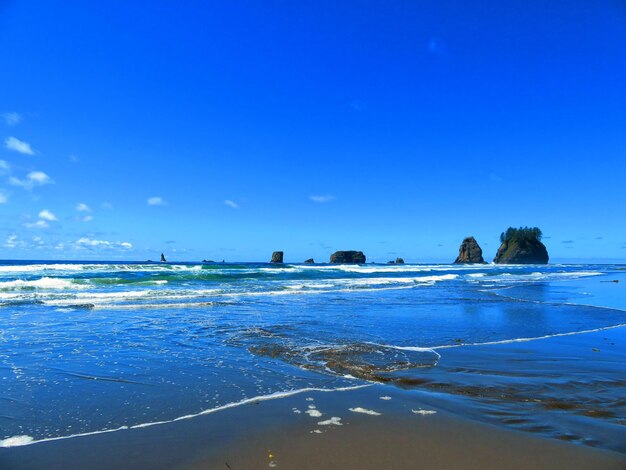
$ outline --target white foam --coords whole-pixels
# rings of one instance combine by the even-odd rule
[[[354,408],[349,408],[349,411],[356,413],[359,413],[374,416],[379,416],[382,414],[373,410],[369,410],[361,407],[356,407]]]
[[[411,410],[414,414],[418,414],[423,416],[436,414],[437,412],[434,410],[425,410],[421,409],[415,410]]]
[[[471,343],[465,343],[455,344],[436,346],[431,349],[435,350],[469,346],[482,346],[514,343],[527,342],[546,339],[592,333],[602,331],[618,328],[625,327],[626,323],[620,324],[592,329],[568,332],[558,333],[536,337],[527,337],[517,338],[495,341]]]
[[[28,281],[19,279],[11,281],[0,282],[0,289],[20,289],[27,288],[50,289],[75,289],[86,288],[89,286],[74,283],[71,281],[64,279],[44,277],[39,279]]]
[[[379,397],[381,400],[388,401],[392,399],[390,396],[383,396]]]
[[[331,417],[330,419],[318,422],[317,424],[322,426],[329,425],[334,425],[339,426],[343,425],[341,422],[341,418],[339,417]]]
[[[363,385],[340,387],[334,389],[330,389],[310,387],[263,395],[245,399],[195,413],[182,416],[169,420],[150,422],[129,426],[122,426],[118,428],[95,431],[41,439],[37,440],[30,438],[30,436],[14,436],[0,441],[0,448],[5,447],[21,445],[28,445],[80,437],[84,437],[106,433],[116,432],[131,429],[139,429],[153,426],[157,426],[194,418],[245,405],[258,402],[284,398],[303,393],[318,392],[342,392],[355,390],[372,386],[372,383]],[[327,421],[340,420],[334,417]],[[337,424],[328,422],[327,424]]]
[[[323,416],[322,415],[322,413],[316,409],[310,409],[304,412],[311,417],[315,417],[315,418]]]
[[[0,440],[0,447],[13,447],[27,445],[33,442],[35,440],[31,436],[25,435],[18,435],[20,436],[15,436]]]

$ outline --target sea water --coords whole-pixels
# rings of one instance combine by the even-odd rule
[[[342,390],[378,383],[458,398],[456,411],[466,409],[506,426],[524,423],[515,417],[535,413],[535,404],[567,403],[540,407],[551,426],[529,426],[529,430],[619,450],[601,431],[587,436],[585,422],[596,422],[623,433],[626,411],[622,365],[595,373],[579,362],[570,367],[547,344],[536,358],[514,351],[485,350],[486,346],[539,341],[613,329],[626,324],[626,300],[613,294],[624,284],[624,265],[465,266],[441,265],[212,264],[0,262],[0,445],[5,447],[79,435],[153,425],[212,412],[256,400],[286,396],[304,390]],[[602,282],[620,278],[622,284]]]

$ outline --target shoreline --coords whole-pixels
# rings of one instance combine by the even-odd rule
[[[0,467],[16,469],[128,468],[139,469],[177,468],[182,469],[315,468],[341,469],[398,468],[475,468],[618,469],[626,466],[626,454],[559,441],[466,419],[425,403],[420,392],[379,385],[355,390],[331,393],[312,391],[275,400],[258,401],[210,415],[154,426],[11,448],[0,449]]]

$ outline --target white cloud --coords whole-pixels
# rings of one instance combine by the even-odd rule
[[[234,209],[239,209],[239,205],[234,202],[235,201],[230,200],[226,200],[225,199],[224,204]]]
[[[34,155],[34,152],[31,147],[29,143],[20,140],[14,137],[8,137],[5,141],[5,146],[7,149],[15,151],[22,154],[30,155]]]
[[[89,206],[87,204],[83,203],[78,203],[75,208],[77,210],[75,211],[84,212],[91,212],[91,210]]]
[[[40,171],[32,171],[25,177],[27,178],[23,180],[16,177],[11,177],[8,182],[13,185],[22,187],[25,189],[30,190],[35,186],[39,186],[53,183],[52,179],[45,173]]]
[[[92,239],[85,237],[83,237],[78,240],[74,244],[76,248],[83,249],[81,248],[92,249],[98,248],[101,249],[132,249],[132,244],[128,242],[114,242],[103,240]]]
[[[335,200],[335,197],[331,195],[312,195],[308,198],[312,201],[318,203],[327,203],[332,201]]]
[[[51,180],[49,176],[43,172],[39,171],[32,171],[34,172],[30,172],[27,176],[28,179],[38,184],[42,185],[47,184],[51,182]]]
[[[49,224],[45,221],[47,220],[39,220],[35,222],[24,223],[24,227],[29,228],[44,229],[49,227]]]
[[[22,121],[22,117],[19,113],[15,112],[7,112],[2,114],[2,117],[7,125],[11,125],[10,126],[18,124]]]
[[[6,248],[14,248],[18,246],[22,246],[23,242],[19,240],[17,235],[9,235],[3,245]]]
[[[56,221],[57,217],[50,211],[46,209],[44,209],[38,214],[39,218],[48,221]]]
[[[81,220],[84,222],[89,222],[93,220],[93,216],[91,215],[88,215],[84,216]]]
[[[154,206],[159,205],[167,205],[167,204],[162,198],[157,196],[154,196],[147,199],[147,204],[150,205]]]
[[[8,197],[5,193],[1,192],[0,193],[0,204],[4,204],[8,202]]]
[[[0,160],[0,171],[6,171],[10,170],[10,165],[4,160]]]

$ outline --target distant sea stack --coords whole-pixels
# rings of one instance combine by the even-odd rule
[[[507,231],[502,233],[500,237],[501,245],[497,252],[494,262],[497,264],[544,264],[548,263],[549,258],[547,250],[545,246],[541,241],[542,233],[540,229],[536,227],[531,228],[527,227],[514,228],[510,227]]]
[[[283,251],[277,251],[273,252],[271,260],[271,263],[283,263]]]
[[[394,262],[393,260],[388,262],[387,264],[403,264],[405,263],[403,258],[396,258],[396,259]]]
[[[466,237],[463,241],[459,249],[459,254],[453,264],[464,264],[481,263],[485,263],[482,253],[482,250],[478,244],[474,237]]]
[[[330,260],[330,264],[363,264],[366,262],[366,258],[362,251],[337,251],[331,255]]]
[[[314,259],[312,258],[308,259],[303,262],[306,264],[314,264]]]

